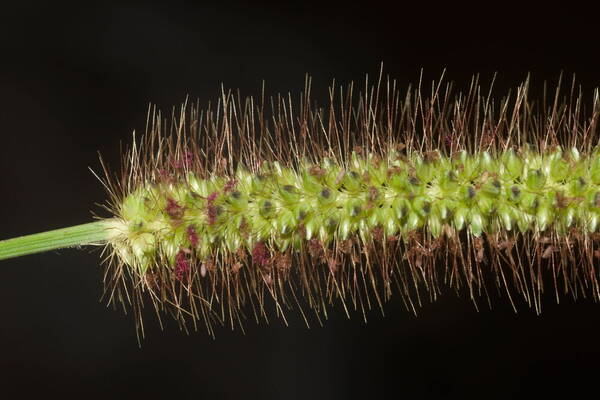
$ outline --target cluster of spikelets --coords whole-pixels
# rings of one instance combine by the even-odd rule
[[[112,196],[112,262],[106,272],[110,298],[133,303],[137,316],[149,298],[158,311],[168,310],[180,323],[203,321],[210,329],[214,321],[240,324],[249,309],[258,319],[267,317],[266,304],[270,301],[281,314],[291,306],[311,309],[324,316],[328,306],[339,301],[348,309],[368,310],[374,301],[381,307],[395,289],[413,312],[424,294],[435,300],[444,284],[474,298],[487,294],[487,286],[522,294],[527,303],[538,308],[546,275],[552,278],[555,293],[600,295],[594,259],[599,258],[600,180],[600,148],[595,146],[598,99],[596,94],[591,117],[581,116],[580,97],[571,104],[559,102],[558,92],[553,106],[538,111],[526,100],[527,85],[520,86],[514,98],[507,97],[495,105],[491,98],[480,97],[478,85],[451,101],[449,86],[445,91],[434,85],[428,99],[419,88],[402,99],[393,82],[380,83],[354,101],[351,86],[336,101],[333,90],[328,108],[311,107],[308,84],[296,111],[289,98],[272,99],[270,112],[264,105],[225,93],[216,108],[200,112],[198,107],[183,107],[180,118],[174,118],[169,132],[160,114],[153,114],[147,136],[128,154],[126,170],[118,181],[108,181]]]

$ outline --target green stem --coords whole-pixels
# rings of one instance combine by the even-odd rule
[[[64,228],[19,237],[0,241],[0,260],[57,249],[86,245],[97,244],[101,244],[107,241],[110,236],[108,228],[108,221],[105,220]]]

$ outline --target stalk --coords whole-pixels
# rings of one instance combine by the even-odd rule
[[[97,245],[105,243],[111,236],[109,229],[109,221],[103,220],[49,231],[40,233],[32,234],[10,239],[0,241],[0,260],[6,259],[58,249],[82,246],[85,245]]]

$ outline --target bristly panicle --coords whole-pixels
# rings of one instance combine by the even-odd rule
[[[380,80],[357,95],[353,87],[330,91],[330,103],[321,109],[310,100],[310,80],[297,100],[287,97],[242,99],[230,92],[224,93],[216,105],[203,110],[197,105],[184,104],[179,115],[168,122],[152,109],[146,133],[125,157],[125,169],[118,179],[107,178],[115,227],[120,232],[108,243],[113,255],[104,279],[110,299],[132,304],[141,329],[141,307],[150,300],[159,314],[169,312],[185,327],[204,323],[212,335],[214,322],[240,325],[250,310],[258,320],[267,318],[267,302],[281,315],[293,306],[311,310],[324,317],[328,306],[341,302],[348,311],[381,307],[396,292],[413,313],[424,300],[435,300],[445,287],[467,295],[474,301],[489,294],[493,287],[514,302],[516,294],[539,311],[543,291],[600,299],[597,270],[600,210],[600,154],[597,125],[600,103],[597,90],[589,114],[584,116],[581,94],[562,100],[558,89],[552,103],[529,102],[527,82],[511,95],[497,101],[482,95],[476,79],[467,93],[452,95],[451,86],[434,83],[426,94],[421,86],[402,94],[394,80]]]

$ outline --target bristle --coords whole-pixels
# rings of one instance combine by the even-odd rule
[[[513,302],[517,294],[538,311],[543,291],[553,290],[557,298],[562,295],[600,297],[596,259],[600,257],[598,226],[600,215],[600,155],[597,143],[598,92],[588,116],[581,114],[581,96],[559,104],[543,109],[527,101],[528,84],[520,85],[514,98],[506,97],[498,103],[482,96],[475,84],[468,93],[455,96],[435,83],[428,98],[418,89],[401,94],[393,80],[381,81],[353,99],[353,88],[330,93],[330,103],[323,109],[313,105],[308,84],[296,107],[290,98],[277,97],[267,102],[263,94],[259,103],[225,92],[217,106],[204,110],[185,104],[169,126],[160,113],[151,112],[148,132],[126,157],[126,167],[120,179],[108,181],[116,226],[122,233],[109,242],[115,256],[107,269],[107,290],[113,299],[125,299],[127,293],[139,319],[144,302],[151,301],[159,312],[168,311],[183,325],[204,322],[212,333],[213,322],[241,324],[249,306],[259,318],[266,318],[265,304],[270,301],[281,314],[292,306],[308,306],[322,317],[333,303],[359,311],[382,306],[396,292],[412,312],[424,299],[435,300],[446,287],[473,298],[487,297],[492,284]]]

